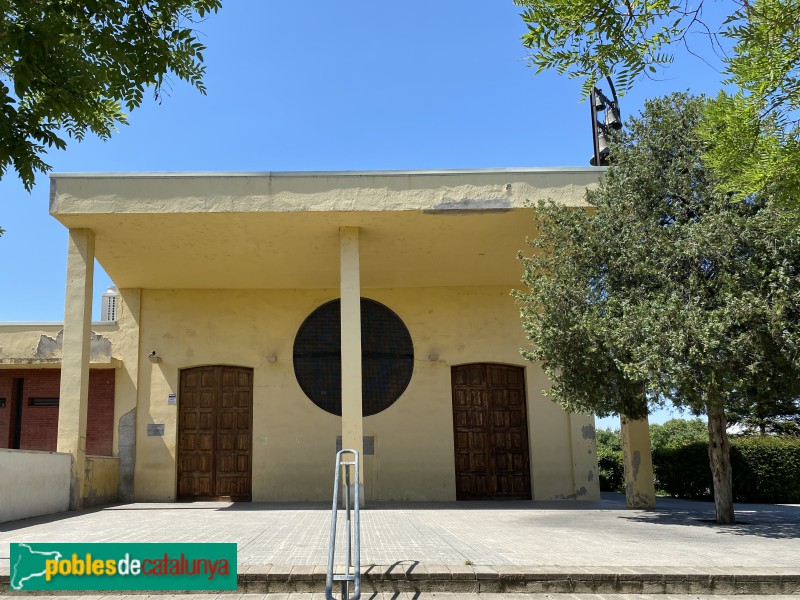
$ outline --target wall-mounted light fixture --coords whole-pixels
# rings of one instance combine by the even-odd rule
[[[161,357],[158,356],[156,351],[154,350],[148,355],[148,359],[153,363],[157,363],[161,362]]]
[[[436,352],[430,352],[427,357],[428,361],[434,362],[439,360],[439,354]]]
[[[272,364],[276,363],[277,359],[277,356],[274,354],[267,356],[267,361]]]

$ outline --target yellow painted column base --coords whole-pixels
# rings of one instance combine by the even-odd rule
[[[639,420],[631,420],[621,414],[621,432],[626,500],[626,507],[630,509],[647,509],[655,507],[655,499],[654,476],[649,434],[649,423],[647,418]]]

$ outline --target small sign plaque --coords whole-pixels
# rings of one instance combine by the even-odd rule
[[[163,437],[165,432],[165,424],[147,424],[147,436],[154,436]]]
[[[177,398],[176,394],[172,393],[168,395],[168,405],[176,405],[177,403]]]

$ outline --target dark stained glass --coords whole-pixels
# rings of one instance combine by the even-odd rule
[[[362,410],[364,416],[374,415],[386,409],[396,401],[407,387],[413,371],[413,346],[410,334],[400,318],[387,307],[375,301],[361,298],[362,357]],[[295,374],[303,391],[317,406],[333,414],[341,415],[341,345],[340,300],[334,300],[319,307],[306,318],[296,336],[293,355]]]

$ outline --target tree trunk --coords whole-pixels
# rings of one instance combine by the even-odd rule
[[[708,450],[713,483],[714,498],[717,524],[730,524],[735,523],[732,488],[732,471],[730,459],[730,446],[726,430],[727,423],[725,413],[720,399],[709,398],[707,404],[709,441]]]

